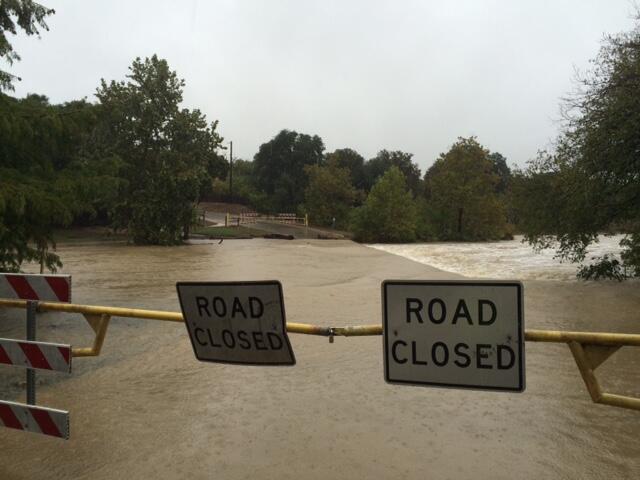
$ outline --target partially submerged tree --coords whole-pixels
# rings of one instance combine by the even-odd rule
[[[443,240],[483,240],[502,239],[506,232],[506,219],[503,205],[497,194],[497,186],[500,180],[494,172],[494,163],[490,158],[489,151],[480,145],[475,137],[458,139],[448,152],[441,155],[425,174],[425,191],[432,223],[436,235]]]
[[[194,204],[198,201],[201,190],[212,175],[224,177],[227,165],[225,160],[216,153],[223,139],[216,132],[217,122],[208,124],[205,116],[198,110],[181,109],[183,82],[169,67],[166,61],[154,56],[143,60],[138,58],[133,62],[127,82],[103,81],[96,94],[101,104],[101,123],[104,154],[116,154],[122,161],[121,175],[125,181],[121,186],[120,201],[114,209],[115,226],[125,228],[135,243],[156,244],[179,244],[187,232],[193,216]]]
[[[351,183],[348,169],[339,167],[335,160],[331,160],[324,166],[311,165],[306,167],[306,171],[309,177],[309,183],[305,193],[305,202],[304,206],[314,224],[326,226],[334,226],[340,228],[346,228],[348,223],[348,217],[357,197],[357,193]]]
[[[93,158],[90,146],[96,121],[97,107],[85,101],[76,101],[53,106],[44,95],[30,95],[19,100],[0,93],[0,232],[0,269],[16,270],[25,262],[39,262],[42,268],[56,269],[60,262],[53,252],[55,245],[53,238],[53,229],[68,226],[72,220],[83,222],[105,221],[118,193],[117,166],[113,159]]]
[[[627,236],[621,243],[624,249],[621,263],[612,262],[611,257],[592,258],[596,263],[593,268],[583,267],[579,272],[583,278],[640,276],[640,164],[639,160],[640,142],[640,23],[630,32],[606,38],[591,71],[578,79],[578,90],[564,102],[565,128],[557,143],[555,152],[542,152],[518,180],[516,200],[521,227],[525,232],[527,240],[537,248],[557,247],[559,258],[575,262],[584,262],[589,245],[598,241],[599,234],[613,230],[625,232]]]
[[[403,174],[398,167],[392,166],[376,183],[371,190],[363,206],[355,210],[352,222],[352,227],[356,240],[366,242],[411,242],[416,240],[418,224],[418,210]]]
[[[0,271],[9,272],[18,272],[24,262],[35,262],[39,264],[41,273],[46,269],[54,271],[62,265],[58,256],[51,252],[49,248],[55,248],[52,225],[66,225],[72,220],[69,210],[59,197],[51,192],[51,186],[45,181],[36,180],[13,170],[0,168]]]

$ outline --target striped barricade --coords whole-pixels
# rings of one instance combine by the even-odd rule
[[[0,363],[19,367],[71,373],[71,346],[62,344],[6,339],[0,339]],[[0,426],[67,439],[69,438],[69,412],[30,404],[24,404],[0,400]]]
[[[44,370],[55,371],[67,373],[71,373],[71,346],[62,344],[17,340],[0,338],[0,363],[14,366]]]
[[[71,275],[52,275],[0,273],[0,298],[32,300],[37,301],[71,302]]]
[[[65,439],[69,439],[69,412],[50,408],[7,401],[0,400],[0,424],[6,427],[35,433],[39,433]]]
[[[54,343],[36,342],[36,315],[38,311],[38,301],[71,303],[71,275],[49,275],[0,273],[0,298],[26,300],[27,314],[27,340],[6,339],[0,338],[0,364],[26,368],[27,404],[23,404],[0,400],[0,426],[49,435],[65,439],[69,439],[69,427],[68,412],[35,405],[36,392],[35,369],[71,373],[71,362],[72,354],[70,346]]]

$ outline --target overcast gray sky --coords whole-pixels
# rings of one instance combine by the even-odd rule
[[[159,54],[186,81],[185,106],[199,108],[211,119],[220,119],[219,131],[234,144],[234,156],[251,159],[258,147],[284,128],[321,136],[328,150],[351,147],[369,159],[382,148],[411,152],[423,171],[460,136],[476,135],[487,148],[504,153],[509,162],[521,165],[551,143],[558,129],[559,99],[570,90],[575,68],[584,69],[597,52],[603,35],[631,29],[633,5],[629,0],[485,1],[478,0],[420,1],[185,0],[181,1],[40,0],[57,11],[41,38],[18,36],[13,44],[23,59],[9,70],[23,78],[14,94],[43,93],[56,102],[93,96],[100,79],[123,79],[133,58]]]

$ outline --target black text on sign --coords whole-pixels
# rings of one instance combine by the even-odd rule
[[[438,386],[522,392],[525,387],[524,364],[524,332],[522,286],[519,282],[479,281],[385,281],[382,287],[385,378],[389,383]]]
[[[238,364],[261,365],[295,365],[295,358],[286,331],[286,323],[281,283],[274,281],[262,282],[178,282],[177,287],[180,304],[196,358],[203,361]]]

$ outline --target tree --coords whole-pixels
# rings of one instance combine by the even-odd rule
[[[497,152],[489,153],[489,159],[492,163],[493,167],[493,173],[497,175],[499,180],[496,185],[496,193],[501,194],[505,194],[510,184],[511,176],[511,171],[506,162],[506,158],[501,154]]]
[[[106,83],[103,79],[96,95],[100,101],[100,129],[103,140],[101,149],[105,156],[114,154],[123,161],[120,174],[123,178],[120,195],[121,201],[114,208],[114,226],[126,229],[135,243],[150,244],[178,244],[187,233],[192,220],[194,205],[198,200],[203,186],[210,181],[211,174],[222,176],[226,175],[226,161],[216,153],[223,139],[216,133],[217,122],[208,124],[205,116],[198,110],[180,109],[184,81],[178,78],[176,73],[170,70],[167,61],[154,57],[134,60],[127,81]]]
[[[24,31],[27,35],[39,35],[39,28],[49,30],[45,20],[46,17],[55,13],[55,11],[30,0],[3,0],[0,4],[0,58],[4,59],[10,65],[20,60],[20,56],[13,48],[7,37],[7,33],[16,34],[18,27]],[[13,90],[13,81],[20,78],[7,72],[0,70],[0,92],[3,90]]]
[[[335,221],[335,226],[339,228],[347,227],[349,214],[357,197],[357,193],[351,183],[348,169],[338,166],[337,160],[331,160],[325,166],[311,165],[305,167],[309,180],[305,193],[305,207],[313,223],[326,226],[333,226]]]
[[[367,188],[367,179],[365,171],[365,160],[360,154],[353,150],[348,148],[338,149],[326,155],[326,162],[335,162],[338,167],[347,168],[353,185],[357,190],[368,190],[371,188]]]
[[[0,200],[0,270],[18,271],[24,262],[39,262],[42,270],[46,268],[53,270],[60,266],[60,259],[51,251],[55,249],[53,228],[68,226],[72,221],[93,219],[109,210],[117,195],[117,180],[114,176],[117,170],[112,161],[94,162],[86,145],[96,124],[96,106],[82,100],[52,106],[45,96],[29,95],[21,100],[0,94]]]
[[[417,208],[411,193],[408,189],[404,176],[398,167],[392,165],[376,183],[371,190],[363,206],[355,210],[352,223],[352,227],[356,240],[366,242],[410,242],[415,241],[417,234],[416,230],[418,225]]]
[[[506,232],[506,220],[503,206],[496,193],[496,187],[500,179],[494,172],[494,165],[489,156],[489,152],[477,142],[475,137],[467,138],[459,138],[447,153],[442,154],[425,174],[425,192],[432,216],[432,222],[439,238],[446,240],[485,240],[502,238]]]
[[[264,199],[255,185],[253,170],[253,162],[237,158],[234,158],[233,165],[233,201],[240,204],[249,205],[256,208],[264,203]],[[203,198],[211,201],[224,202],[228,201],[230,196],[229,183],[229,177],[230,171],[228,171],[225,179],[219,178],[214,179],[211,183],[211,187],[204,192]]]
[[[577,90],[563,102],[565,124],[554,151],[541,153],[518,179],[516,201],[520,223],[528,241],[537,248],[557,247],[559,258],[575,262],[584,262],[588,246],[597,241],[602,232],[614,230],[626,232],[628,236],[620,243],[624,250],[622,260],[627,275],[640,277],[640,163],[638,159],[640,144],[640,29],[639,22],[630,32],[606,37],[598,55],[593,62],[593,69],[577,77]],[[614,264],[608,256],[600,259],[591,258],[597,262],[592,268],[586,267],[581,270],[582,276],[588,278],[607,271],[615,272]]]
[[[413,154],[400,151],[393,151],[381,150],[376,156],[368,161],[365,165],[365,173],[367,181],[367,192],[383,174],[393,166],[396,166],[403,174],[409,187],[414,195],[419,195],[421,192],[421,172],[417,164],[412,161]]]
[[[39,262],[41,274],[46,269],[54,271],[62,265],[58,256],[50,252],[50,248],[55,249],[52,226],[68,224],[70,220],[70,212],[60,198],[51,192],[50,185],[45,181],[35,180],[13,170],[0,168],[0,271],[17,273],[24,262]]]
[[[269,202],[261,207],[270,211],[288,212],[295,211],[304,200],[304,194],[308,180],[304,169],[306,165],[321,165],[324,161],[323,153],[324,147],[322,139],[316,135],[312,136],[287,130],[282,130],[270,141],[261,145],[258,152],[254,157],[254,170],[256,185],[267,196]]]

